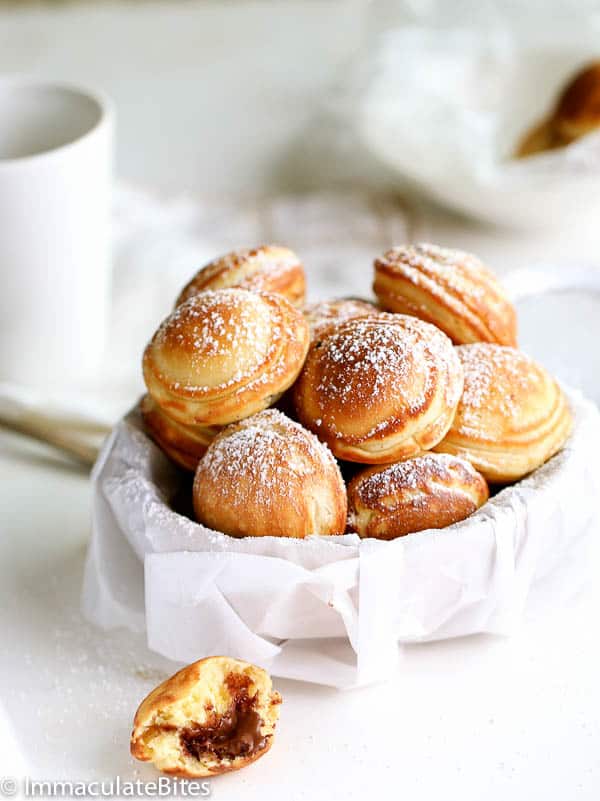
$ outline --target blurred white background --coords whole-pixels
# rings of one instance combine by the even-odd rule
[[[480,26],[484,42],[491,18],[496,28],[526,35],[527,30],[543,28],[551,18],[555,30],[572,29],[585,14],[593,18],[594,2],[579,2],[575,14],[569,2],[535,3],[466,1],[449,4],[434,0],[282,0],[275,2],[244,0],[182,0],[147,2],[88,2],[0,3],[0,73],[29,73],[47,78],[72,80],[104,89],[116,102],[118,116],[117,173],[124,181],[172,193],[191,192],[205,196],[263,197],[272,193],[351,183],[384,189],[398,180],[357,142],[351,125],[352,111],[343,88],[362,79],[357,65],[374,58],[379,35],[390,27],[423,21],[443,29],[461,19]],[[568,227],[554,224],[545,230],[499,232],[419,198],[418,206],[427,224],[423,232],[430,239],[477,252],[499,270],[550,261],[593,261],[600,245],[600,234],[593,220],[569,221]]]
[[[556,27],[572,30],[584,15],[593,15],[597,3],[410,0],[394,2],[359,0],[231,0],[0,2],[0,73],[27,73],[50,79],[66,79],[104,89],[117,103],[117,178],[133,186],[119,196],[116,266],[135,265],[115,275],[117,321],[113,326],[109,358],[121,364],[126,406],[140,389],[139,354],[157,316],[170,307],[174,284],[197,267],[219,241],[245,246],[257,220],[252,199],[333,187],[352,198],[361,187],[388,193],[396,178],[361,147],[351,125],[352,105],[342,88],[362,78],[356,64],[375,55],[374,44],[388,27],[426,18],[443,30],[460,18],[483,22],[494,14],[499,26],[522,33],[542,27],[551,16]],[[589,606],[527,628],[512,641],[481,637],[411,648],[393,691],[376,687],[344,696],[292,682],[283,682],[286,697],[279,741],[264,771],[225,777],[215,788],[215,797],[227,799],[285,797],[303,799],[393,797],[403,793],[412,800],[517,801],[595,801],[600,796],[597,614]],[[0,673],[17,720],[25,704],[36,725],[28,742],[49,778],[52,767],[81,770],[81,778],[137,769],[127,757],[127,730],[136,693],[149,689],[156,676],[142,642],[128,635],[106,637],[82,625],[77,609],[89,513],[89,481],[49,451],[3,433],[0,470],[6,506],[2,585],[9,614],[9,658]],[[416,237],[476,252],[502,275],[515,268],[552,264],[563,268],[600,263],[600,227],[595,218],[531,229],[509,229],[476,222],[404,188],[398,208],[386,204],[386,236]],[[571,296],[572,332],[564,306],[540,311],[536,300],[527,301],[533,315],[523,329],[528,345],[539,342],[539,331],[557,321],[545,344],[563,364],[584,353],[574,370],[590,374],[587,352],[598,349],[590,321],[598,318],[591,291],[588,306]],[[337,253],[338,264],[323,283],[332,295],[342,279],[357,292],[369,286],[370,264],[360,251],[363,273],[344,278],[357,234],[371,253],[381,233],[376,226],[341,226],[338,214],[335,238],[328,241],[329,254]],[[286,205],[288,230],[297,222],[300,239],[307,219],[319,232],[320,206],[311,206],[302,219],[293,205]],[[245,197],[244,208],[229,225],[226,212]],[[376,749],[381,719],[393,734]],[[366,219],[361,203],[351,205],[358,219]],[[144,190],[161,197],[146,205]],[[111,383],[102,379],[102,393],[111,393]]]
[[[122,179],[173,189],[191,189],[205,193],[242,192],[255,195],[291,186],[289,172],[294,173],[293,150],[314,134],[311,122],[346,64],[363,41],[368,3],[363,0],[324,0],[317,2],[270,2],[205,0],[188,2],[90,2],[0,5],[0,72],[29,72],[46,77],[68,79],[101,87],[116,100],[119,122],[117,170]]]

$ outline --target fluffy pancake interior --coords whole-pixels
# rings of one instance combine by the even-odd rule
[[[227,739],[222,735],[225,720],[228,726],[234,721],[232,736],[239,735],[240,726],[248,728],[248,718],[259,727],[259,737],[253,741],[251,737],[246,737],[248,747],[254,746],[258,752],[268,749],[278,715],[279,694],[272,692],[269,674],[246,663],[241,671],[235,659],[208,659],[200,665],[200,671],[196,681],[186,686],[185,692],[169,691],[169,681],[155,691],[158,695],[151,715],[144,723],[143,730],[138,734],[139,746],[145,754],[144,758],[154,763],[157,768],[166,772],[193,775],[220,771],[234,767],[237,759],[255,755],[252,750],[239,753],[227,753]],[[164,704],[160,695],[163,688]]]

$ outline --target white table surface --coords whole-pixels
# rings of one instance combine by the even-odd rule
[[[285,697],[277,737],[270,755],[245,771],[213,780],[213,796],[224,800],[285,798],[294,799],[374,798],[449,799],[501,801],[508,799],[597,799],[600,782],[600,652],[597,639],[598,598],[588,596],[531,623],[511,639],[483,636],[406,648],[397,676],[389,684],[345,692],[289,681],[275,682]],[[7,435],[0,437],[0,473],[3,535],[0,544],[3,660],[0,668],[2,695],[29,763],[28,774],[47,779],[153,778],[153,769],[133,762],[127,751],[132,714],[144,694],[163,677],[166,663],[146,650],[141,639],[123,631],[104,635],[81,621],[77,606],[85,548],[89,530],[89,486],[87,478],[43,449]],[[4,761],[2,772],[11,775],[15,765]]]
[[[597,633],[598,598],[588,596],[527,624],[513,639],[478,637],[408,648],[396,678],[390,684],[347,693],[286,681],[277,683],[285,698],[277,739],[270,756],[243,772],[213,780],[213,797],[226,800],[253,799],[407,798],[420,799],[589,801],[600,797],[600,652]],[[119,116],[118,171],[123,177],[167,188],[218,193],[262,193],[280,190],[320,182],[321,170],[299,146],[318,113],[320,97],[363,38],[362,2],[328,3],[159,3],[0,10],[0,68],[99,84],[116,98]],[[33,775],[49,778],[153,777],[153,769],[132,763],[127,748],[131,719],[138,701],[164,674],[165,662],[149,653],[140,640],[124,632],[102,635],[80,621],[78,597],[89,524],[88,478],[51,453],[9,434],[0,438],[0,584],[3,657],[0,667],[2,695]],[[598,261],[600,230],[588,222],[579,229],[514,233],[487,228],[426,206],[426,233],[431,240],[476,251],[500,270],[540,262]],[[19,773],[19,765],[0,750],[3,774]]]

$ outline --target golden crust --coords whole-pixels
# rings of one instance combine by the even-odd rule
[[[140,411],[148,434],[165,453],[179,466],[189,471],[195,471],[199,460],[205,452],[211,441],[221,429],[220,427],[198,426],[186,426],[170,418],[155,402],[150,395],[146,394],[140,402]]]
[[[182,304],[164,321],[145,350],[143,361],[144,378],[150,395],[171,419],[188,426],[210,426],[223,425],[253,414],[269,406],[293,383],[301,368],[309,345],[308,325],[303,316],[281,295],[233,288],[200,293]]]
[[[371,464],[384,464],[412,456],[437,444],[449,428],[463,388],[462,368],[449,339],[434,326],[410,316],[381,313],[374,316],[348,321],[327,332],[311,346],[305,365],[293,389],[294,405],[300,421],[326,443],[339,458]]]
[[[554,127],[552,119],[547,119],[538,123],[525,134],[516,149],[515,154],[516,158],[524,158],[544,152],[562,147],[565,143],[559,136]]]
[[[566,145],[600,127],[600,62],[594,62],[579,71],[563,90],[558,100],[552,121],[553,129]]]
[[[466,518],[487,501],[490,494],[485,479],[465,460],[445,454],[429,452],[395,464],[366,468],[353,477],[348,486],[348,528],[361,536],[387,540],[428,529],[440,529]]]
[[[374,291],[383,307],[393,312],[411,314],[435,325],[447,334],[456,345],[482,341],[508,345],[516,345],[516,312],[493,274],[473,255],[428,244],[394,247],[375,261]]]
[[[476,344],[455,348],[464,367],[465,380],[464,391],[452,425],[443,441],[437,445],[436,450],[457,455],[469,460],[490,482],[504,483],[518,480],[541,465],[562,448],[572,429],[572,417],[565,396],[556,382],[543,367],[516,349],[489,344]]]
[[[325,535],[344,533],[346,519],[346,491],[339,468],[329,449],[312,434],[277,410],[269,409],[228,427],[215,439],[198,465],[193,488],[194,509],[197,521],[232,536],[274,536],[303,538],[312,534]]]
[[[552,113],[526,133],[516,149],[515,155],[520,158],[530,156],[542,152],[566,146],[600,127],[600,62],[593,62],[582,69],[568,82],[561,92]]]
[[[176,302],[177,306],[203,291],[234,287],[278,293],[286,297],[294,306],[304,303],[306,284],[304,268],[297,255],[287,248],[271,245],[254,248],[234,251],[218,258],[201,268],[181,292]]]
[[[136,713],[130,741],[131,754],[138,760],[151,762],[164,773],[185,778],[197,778],[206,777],[242,768],[264,755],[271,748],[281,700],[280,694],[272,688],[270,676],[261,668],[231,657],[214,656],[203,659],[184,668],[153,690],[140,705]],[[254,739],[247,735],[240,740],[243,710],[249,710],[255,721]],[[188,745],[202,733],[207,744],[206,748]],[[228,725],[227,734],[235,745],[229,754],[223,724],[225,720]],[[211,738],[217,747],[212,751]]]
[[[331,327],[338,325],[351,319],[355,319],[376,314],[381,311],[372,303],[356,298],[342,298],[328,301],[321,301],[307,305],[303,308],[303,312],[309,324],[311,335],[311,341],[315,340]]]

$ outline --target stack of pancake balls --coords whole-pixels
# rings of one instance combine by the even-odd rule
[[[334,535],[346,532],[386,540],[428,529],[439,529],[468,517],[489,499],[488,483],[502,485],[519,480],[561,450],[573,423],[562,389],[543,368],[516,348],[516,313],[494,276],[475,256],[430,245],[395,247],[374,261],[376,303],[348,297],[304,306],[305,276],[301,262],[289,248],[270,246],[231,253],[208,264],[192,278],[144,351],[143,370],[148,391],[140,406],[148,434],[179,467],[195,473],[192,492],[195,517],[200,523],[235,537]],[[230,657],[212,656],[188,666],[155,689],[138,708],[131,737],[131,755],[173,775],[196,779],[238,769],[260,758],[271,747],[281,699],[265,670]]]
[[[440,529],[468,517],[489,499],[489,486],[512,484],[536,469],[562,448],[572,429],[572,413],[558,384],[543,367],[517,349],[516,314],[494,274],[473,255],[426,244],[394,247],[374,261],[374,302],[347,297],[305,305],[305,273],[299,258],[287,247],[267,246],[230,253],[203,267],[183,289],[172,312],[157,330],[144,352],[143,369],[147,392],[140,405],[147,432],[169,457],[184,470],[194,471],[193,506],[197,522],[235,537],[334,535],[347,532],[385,540],[428,529]]]

